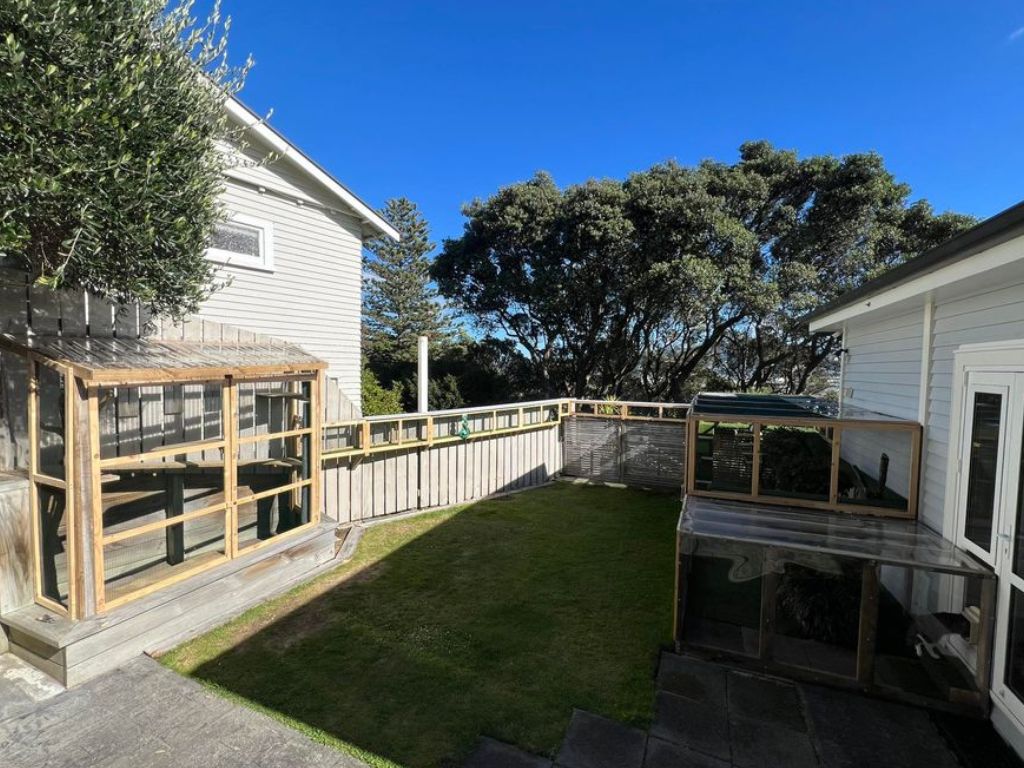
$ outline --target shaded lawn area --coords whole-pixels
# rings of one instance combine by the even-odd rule
[[[353,561],[169,653],[162,661],[170,667],[268,711],[321,740],[349,751],[374,765],[418,768],[459,764],[482,733],[549,756],[556,751],[575,706],[642,727],[650,723],[653,701],[653,673],[659,649],[670,643],[673,590],[674,529],[680,507],[676,496],[559,483],[513,496],[378,525],[367,530]]]

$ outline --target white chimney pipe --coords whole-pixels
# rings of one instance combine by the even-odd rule
[[[425,413],[429,411],[428,392],[429,387],[428,358],[429,354],[428,349],[428,337],[424,335],[418,337],[418,374],[417,381],[418,387],[417,408],[419,413]]]

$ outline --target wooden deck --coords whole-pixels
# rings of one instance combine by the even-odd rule
[[[341,543],[334,524],[324,524],[223,564],[92,619],[73,621],[35,604],[3,616],[0,622],[10,637],[10,650],[70,688],[120,665],[140,653],[164,650],[212,627],[335,564],[335,556]]]

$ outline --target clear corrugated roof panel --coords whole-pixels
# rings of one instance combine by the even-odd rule
[[[740,421],[743,417],[769,419],[775,418],[788,419],[818,419],[915,423],[847,404],[840,405],[835,401],[809,396],[741,393],[704,393],[698,394],[694,399],[691,412],[695,415],[735,416]]]
[[[296,345],[280,341],[204,341],[141,339],[127,339],[107,337],[67,337],[45,336],[17,337],[4,335],[9,343],[60,363],[74,366],[79,370],[99,378],[120,372],[135,371],[172,374],[211,370],[246,371],[273,369],[315,370],[324,367],[325,363]]]
[[[893,519],[857,517],[851,515],[692,497],[686,499],[678,528],[683,537],[716,539],[800,551],[850,557],[889,564],[951,573],[993,575],[968,554],[920,523]]]

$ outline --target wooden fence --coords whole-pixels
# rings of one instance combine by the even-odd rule
[[[674,485],[680,453],[674,441],[679,421],[685,418],[687,405],[559,399],[439,412],[359,419],[356,410],[332,377],[325,381],[322,483],[325,514],[344,523],[398,513],[464,502],[544,483],[559,473],[645,485]],[[117,306],[80,292],[55,292],[32,285],[23,272],[0,268],[0,332],[24,334],[215,341],[270,340],[240,328],[198,319],[174,324],[147,315],[136,306]],[[120,389],[104,401],[100,412],[103,456],[117,456],[207,437],[220,429],[219,410],[205,387],[173,385]],[[22,470],[28,467],[27,369],[23,358],[0,352],[0,468]],[[578,443],[584,432],[564,425],[582,419],[613,423],[614,447]],[[266,416],[244,392],[239,399],[239,421],[259,433]],[[612,448],[622,451],[621,473],[615,475],[592,471],[600,451]],[[62,434],[61,412],[43,414],[45,433]]]
[[[327,514],[343,522],[355,522],[403,512],[473,501],[498,493],[540,485],[558,474],[645,487],[679,488],[683,483],[686,404],[615,402],[562,399],[510,404],[490,407],[376,417],[360,420],[331,420],[330,411],[324,427],[323,484]]]

